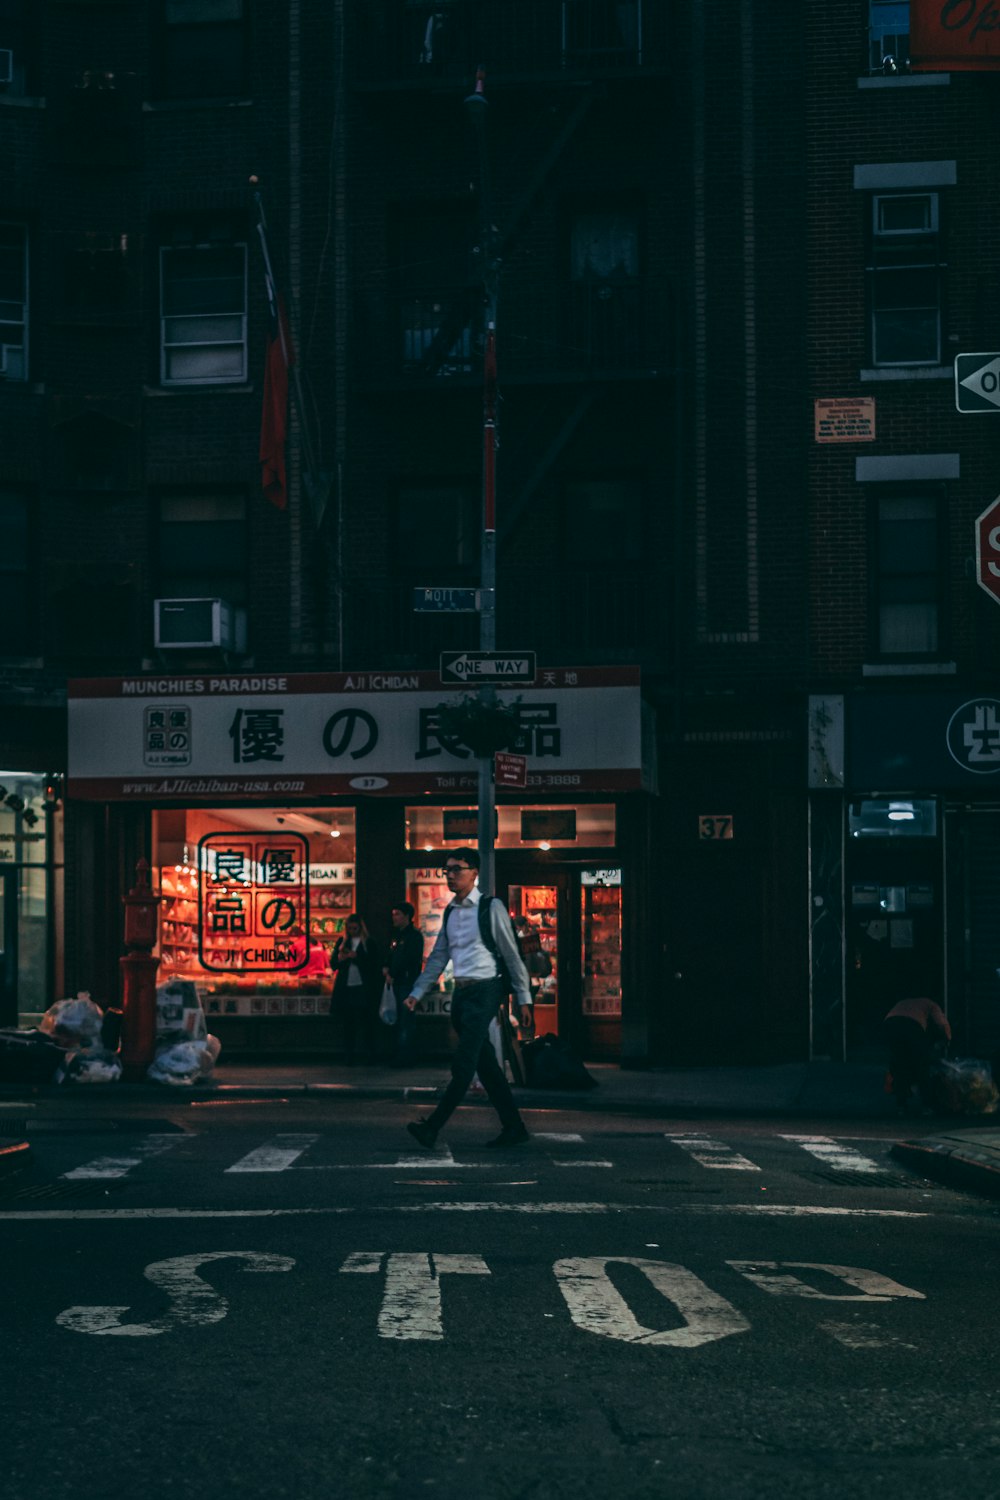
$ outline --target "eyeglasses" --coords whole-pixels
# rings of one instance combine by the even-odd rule
[[[463,864],[453,863],[441,868],[439,874],[446,876],[472,868],[467,864]]]

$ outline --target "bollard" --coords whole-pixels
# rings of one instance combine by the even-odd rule
[[[123,992],[120,1054],[123,1082],[141,1082],[154,1056],[156,1033],[156,978],[159,961],[150,951],[156,943],[159,897],[151,889],[148,861],[139,859],[136,869],[136,884],[122,900],[125,907],[124,942],[129,951],[120,959]]]

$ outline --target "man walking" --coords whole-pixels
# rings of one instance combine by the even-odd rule
[[[529,1026],[532,1013],[529,978],[521,960],[508,913],[499,899],[482,896],[478,887],[479,855],[475,849],[461,848],[449,854],[444,872],[453,898],[444,912],[440,933],[424,970],[404,1003],[411,1011],[451,960],[455,976],[451,1020],[460,1040],[451,1065],[452,1076],[442,1100],[426,1120],[409,1123],[407,1130],[424,1148],[433,1149],[438,1134],[464,1096],[477,1072],[501,1121],[501,1134],[485,1144],[494,1149],[515,1146],[530,1139],[488,1034],[490,1023],[507,996],[508,976],[517,1001],[522,1025]]]
[[[393,935],[388,964],[383,969],[384,979],[392,985],[397,1004],[396,1043],[393,1061],[396,1066],[407,1066],[413,1059],[413,1037],[415,1021],[412,1009],[404,1004],[405,997],[409,995],[420,973],[423,961],[423,937],[413,923],[414,907],[409,901],[403,901],[391,909]]]

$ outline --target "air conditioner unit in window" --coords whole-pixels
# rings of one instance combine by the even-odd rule
[[[0,85],[13,83],[14,65],[13,54],[10,49],[0,48]]]
[[[245,651],[245,612],[218,598],[186,598],[182,599],[158,599],[154,601],[154,641],[157,650],[217,650],[239,653]]]

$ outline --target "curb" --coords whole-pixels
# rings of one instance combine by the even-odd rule
[[[936,1138],[928,1138],[918,1141],[896,1142],[891,1149],[892,1156],[929,1178],[976,1191],[989,1196],[1000,1196],[1000,1158],[996,1152],[983,1152],[968,1144],[959,1144]]]
[[[14,1141],[0,1146],[0,1177],[5,1177],[21,1170],[32,1163],[32,1150],[28,1141]]]
[[[290,1082],[285,1084],[232,1084],[213,1081],[186,1086],[145,1083],[79,1084],[19,1089],[14,1085],[0,1085],[0,1107],[5,1101],[80,1102],[89,1097],[102,1103],[110,1099],[132,1102],[230,1102],[307,1097],[316,1103],[355,1099],[409,1102],[417,1106],[433,1103],[444,1091],[445,1084],[383,1084]],[[785,1104],[713,1100],[706,1102],[658,1098],[650,1095],[628,1097],[603,1095],[601,1089],[574,1092],[513,1088],[514,1097],[520,1108],[639,1116],[667,1119],[834,1119],[885,1123],[889,1116],[877,1108],[860,1108],[855,1100],[848,1106],[825,1101],[815,1105],[800,1098]],[[489,1107],[487,1098],[474,1095],[463,1101],[469,1106]]]

